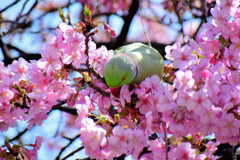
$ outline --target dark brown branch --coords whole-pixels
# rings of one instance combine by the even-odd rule
[[[132,2],[130,6],[128,15],[123,17],[124,23],[123,27],[122,27],[120,35],[117,37],[116,44],[117,47],[122,46],[126,40],[127,35],[129,30],[130,25],[133,19],[133,18],[137,12],[139,8],[139,0],[132,0]]]
[[[83,149],[85,148],[82,146],[78,148],[63,158],[60,160],[64,160],[72,156],[76,153],[82,150]]]
[[[181,26],[180,32],[183,33],[183,23],[182,19],[180,15],[180,11],[177,7],[178,3],[176,0],[172,0],[173,6],[174,4],[174,9],[175,13],[178,18],[178,20]]]
[[[202,8],[202,12],[203,16],[202,14],[202,19],[204,23],[207,22],[207,16],[206,5],[206,1],[205,0],[201,0]]]
[[[104,91],[100,88],[91,82],[90,81],[86,83],[90,86],[90,87],[94,89],[102,95],[104,96],[108,96],[109,98],[110,94],[110,93]]]
[[[70,68],[68,65],[67,68],[72,69],[75,71],[80,72],[86,72],[93,73],[94,77],[95,76],[99,79],[101,79],[104,83],[105,81],[105,80],[103,76],[98,72],[90,65],[89,64],[87,68],[78,68],[80,69],[73,67],[71,64]]]
[[[76,139],[80,137],[80,134],[76,135],[75,137],[71,138],[67,138],[69,141],[69,143],[65,146],[62,148],[61,149],[61,150],[56,158],[56,160],[59,160],[61,155],[65,150],[65,149],[71,145]]]
[[[38,0],[35,0],[34,4],[32,6],[26,14],[22,15],[19,16],[19,18],[25,17],[26,16],[30,14],[37,5],[38,4]]]
[[[16,19],[17,22],[21,17],[21,15],[25,8],[28,1],[29,0],[26,0],[23,5]]]
[[[89,64],[88,68],[90,72],[90,73],[94,73],[92,74],[97,77],[97,78],[103,80],[101,81],[105,82],[105,80],[103,76],[98,72],[90,65]]]
[[[17,0],[13,2],[1,10],[0,9],[0,13],[4,12],[6,10],[19,2],[21,0]]]
[[[28,131],[28,128],[26,128],[26,129],[18,133],[18,135],[17,135],[8,141],[10,142],[16,140],[17,140],[24,134]]]
[[[12,59],[9,55],[9,51],[6,45],[5,43],[4,45],[4,43],[1,38],[2,38],[0,35],[0,47],[2,51],[4,57],[4,61],[3,61],[5,65],[10,64],[11,64],[12,60]]]
[[[0,20],[0,23],[8,23],[19,24],[17,25],[23,24],[16,21],[6,20]]]
[[[67,100],[62,100],[64,101],[61,101],[57,104],[53,106],[52,105],[52,110],[58,110],[63,111],[69,113],[73,115],[77,115],[77,110],[74,108],[67,107],[61,106],[66,103],[67,103]]]
[[[9,49],[13,49],[17,51],[18,53],[19,51],[20,56],[29,55],[35,54],[38,55],[39,58],[41,58],[40,54],[34,53],[27,53],[19,48],[15,46],[14,46],[11,44],[6,44],[6,45]]]
[[[3,37],[0,37],[0,47],[3,53],[4,57],[4,64],[7,65],[12,63],[14,59],[15,60],[16,60],[20,57],[14,58],[10,57],[9,52],[10,49],[13,49],[17,51],[18,53],[19,51],[20,56],[26,60],[28,61],[33,60],[37,60],[41,58],[41,55],[39,54],[31,53],[27,53],[17,47],[10,44],[5,44],[2,40],[1,38]]]
[[[51,110],[58,110],[63,111],[70,114],[75,115],[77,115],[77,110],[74,108],[59,106],[55,106],[51,108],[53,109]]]
[[[196,37],[200,29],[203,24],[203,21],[205,20],[201,19],[201,21],[197,29],[192,37],[194,39],[196,39]]]

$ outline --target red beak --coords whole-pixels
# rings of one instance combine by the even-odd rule
[[[116,97],[119,97],[120,93],[120,87],[110,87],[110,90],[112,94]]]

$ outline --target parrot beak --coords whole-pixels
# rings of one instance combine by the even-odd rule
[[[110,87],[110,90],[112,94],[116,97],[119,97],[120,93],[120,88],[122,87]]]

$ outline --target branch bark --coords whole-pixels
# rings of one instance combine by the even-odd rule
[[[121,31],[120,35],[117,37],[115,45],[118,46],[117,48],[121,46],[126,42],[127,34],[128,34],[130,25],[133,19],[133,18],[137,12],[139,8],[140,5],[139,0],[132,0],[132,2],[130,6],[128,15],[123,17],[124,23],[124,24]]]

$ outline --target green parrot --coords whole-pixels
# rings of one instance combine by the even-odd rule
[[[107,84],[112,90],[111,91],[117,88],[119,90],[122,85],[127,84],[137,84],[144,80],[147,77],[149,77],[153,75],[158,75],[161,79],[164,69],[164,60],[160,53],[155,49],[149,46],[142,43],[134,43],[119,47],[121,48],[115,50],[114,53],[115,54],[106,64],[104,68],[104,77]]]

